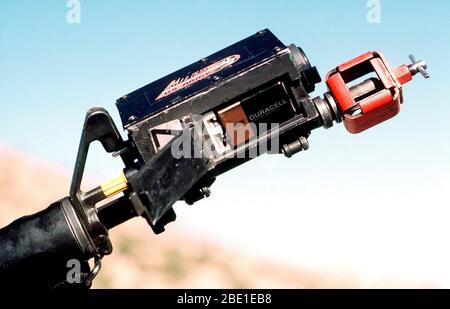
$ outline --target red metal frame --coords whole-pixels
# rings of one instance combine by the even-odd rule
[[[406,65],[400,66],[394,70],[392,70],[382,54],[378,52],[370,51],[340,65],[335,69],[329,72],[326,77],[326,82],[331,93],[335,99],[338,106],[343,116],[345,126],[350,133],[358,133],[363,131],[382,122],[395,116],[400,110],[400,105],[402,102],[402,92],[401,85],[412,79],[411,73]],[[359,100],[354,98],[351,93],[348,84],[357,79],[374,71],[384,87],[368,97]],[[356,115],[352,115],[350,111],[354,109],[355,106],[359,107],[360,113]]]

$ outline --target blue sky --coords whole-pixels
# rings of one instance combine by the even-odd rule
[[[263,28],[269,28],[286,43],[295,43],[303,48],[314,65],[318,66],[322,75],[339,63],[370,49],[383,51],[393,66],[408,61],[407,56],[412,52],[428,61],[433,79],[427,83],[419,80],[405,87],[405,108],[399,118],[372,133],[376,139],[383,139],[393,130],[421,138],[427,128],[426,139],[441,140],[435,136],[449,129],[449,125],[440,121],[450,114],[450,108],[445,99],[448,95],[448,64],[450,21],[449,4],[445,1],[434,1],[432,6],[420,1],[381,1],[381,24],[369,24],[366,20],[367,9],[365,0],[325,1],[128,1],[126,6],[122,1],[81,1],[81,24],[69,24],[66,20],[66,1],[2,1],[0,5],[0,103],[3,108],[0,123],[0,139],[13,145],[69,165],[77,146],[74,142],[78,137],[85,110],[94,105],[105,106],[116,118],[115,99],[145,84],[230,44]]]
[[[269,28],[286,44],[292,43],[301,46],[322,75],[340,63],[369,50],[381,50],[393,66],[407,62],[410,52],[428,61],[431,79],[426,81],[418,77],[404,87],[404,102],[400,116],[359,135],[349,135],[341,124],[329,130],[317,130],[310,138],[311,149],[289,160],[262,158],[224,175],[213,187],[213,196],[190,209],[178,206],[181,219],[201,233],[205,232],[222,241],[243,246],[262,254],[317,267],[347,267],[349,263],[359,271],[369,271],[378,262],[381,269],[404,269],[404,275],[431,256],[449,260],[450,252],[438,245],[450,236],[448,190],[450,186],[450,69],[448,57],[450,53],[450,3],[444,0],[426,1],[381,1],[381,24],[371,24],[366,21],[367,0],[313,1],[122,1],[115,0],[81,1],[81,24],[68,24],[66,1],[0,1],[0,142],[72,169],[85,112],[90,106],[106,107],[121,126],[114,103],[117,98],[262,29]],[[117,174],[119,166],[98,150],[90,173],[100,176]],[[372,251],[392,253],[400,258],[389,259]],[[419,260],[405,264],[403,257],[417,255]],[[279,224],[283,213],[292,213],[284,224]],[[315,93],[320,96],[326,89],[323,84]],[[430,255],[418,251],[417,246],[427,249]],[[234,230],[228,229],[228,220],[233,220]],[[407,246],[399,252],[398,242]],[[424,278],[430,275],[423,265]],[[362,249],[356,253],[355,242]],[[448,265],[443,274],[450,275]],[[289,245],[295,240],[298,246]]]

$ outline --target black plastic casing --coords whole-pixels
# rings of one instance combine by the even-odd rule
[[[247,117],[257,122],[279,123],[280,127],[291,122],[280,134],[280,146],[297,141],[300,136],[309,136],[311,129],[322,126],[321,121],[309,95],[321,80],[316,68],[311,66],[303,51],[295,45],[285,46],[271,31],[265,29],[247,38],[120,98],[116,102],[124,128],[128,131],[129,138],[139,156],[142,165],[148,163],[163,148],[155,137],[155,132],[166,125],[191,116],[202,116],[210,112],[216,113],[237,102],[241,102]],[[210,186],[217,175],[227,171],[249,159],[231,158],[216,164],[182,199],[191,204],[204,196],[203,189]],[[261,117],[261,111],[273,109],[277,109],[268,116]]]
[[[320,82],[320,78],[315,67],[311,67],[309,61],[300,49],[292,45],[287,47],[270,32],[266,29],[169,75],[149,84],[118,99],[116,103],[124,127],[140,153],[144,162],[148,161],[157,151],[154,146],[150,132],[152,128],[176,119],[180,119],[189,114],[200,115],[217,108],[252,96],[256,93],[281,81],[286,87],[288,94],[300,113],[302,112],[300,102],[303,98],[309,98],[308,93],[312,92],[316,83]],[[238,60],[199,80],[195,80],[195,75],[202,70],[231,56],[238,55]],[[167,95],[161,96],[170,85],[177,82],[181,83],[187,80],[189,84]]]

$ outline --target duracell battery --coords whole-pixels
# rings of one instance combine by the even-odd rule
[[[218,111],[218,116],[222,125],[226,131],[232,145],[237,146],[247,141],[258,134],[260,134],[272,127],[292,118],[296,112],[295,105],[291,100],[282,81],[278,82],[273,85],[266,88],[238,102],[232,104]]]

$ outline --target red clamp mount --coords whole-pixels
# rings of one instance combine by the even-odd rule
[[[361,55],[349,61],[342,64],[327,74],[326,80],[330,93],[334,99],[343,119],[346,129],[351,133],[358,133],[363,131],[395,116],[400,110],[400,105],[403,101],[402,90],[402,85],[411,80],[413,75],[419,72],[426,78],[430,77],[426,71],[427,66],[424,61],[416,61],[412,54],[410,57],[412,64],[408,65],[401,65],[393,70],[381,53],[372,51]],[[354,82],[358,79],[372,72],[372,76],[362,82],[355,85]]]

